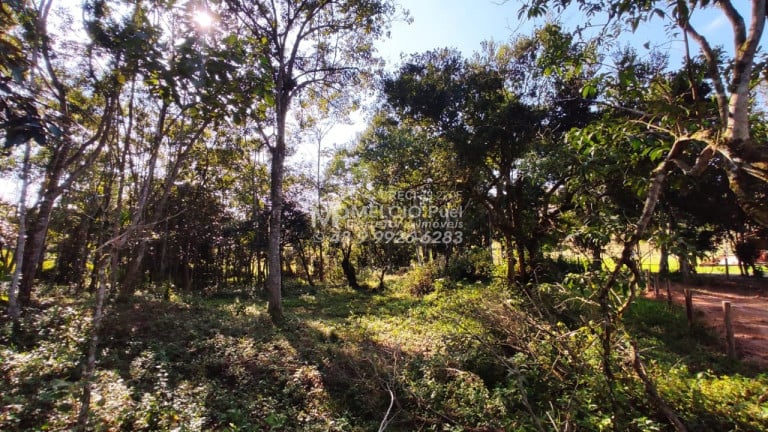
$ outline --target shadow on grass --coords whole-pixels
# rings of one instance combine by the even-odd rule
[[[370,315],[393,317],[404,315],[425,300],[394,292],[364,292],[338,287],[319,287],[315,290],[293,287],[285,292],[286,323],[279,327],[272,326],[263,301],[230,296],[196,297],[173,297],[170,301],[139,295],[128,303],[111,305],[103,323],[92,414],[94,428],[104,430],[290,430],[355,431],[376,430],[389,407],[392,390],[403,407],[395,404],[392,413],[398,412],[388,430],[414,430],[426,424],[407,409],[408,399],[396,378],[406,363],[419,359],[417,353],[402,354],[399,348],[377,340],[358,325],[357,316]],[[24,366],[26,352],[20,347],[10,354],[14,363],[0,364],[0,378],[18,388],[4,394],[0,408],[0,430],[66,430],[72,427],[83,382],[71,376],[82,358],[88,340],[83,337],[91,311],[89,300],[81,299],[71,306],[81,324],[75,326],[48,310],[48,320],[32,320],[31,335],[46,322],[56,329],[36,335],[35,346],[60,346],[70,333],[81,338],[68,353],[67,368],[53,369],[41,353],[38,371]],[[10,428],[3,420],[5,404],[12,404],[23,421]],[[42,399],[54,395],[57,399],[74,401],[67,406]],[[22,382],[11,384],[11,379],[22,373]]]
[[[135,409],[123,417],[121,427],[131,428],[140,423],[157,430],[172,426],[173,418],[183,418],[185,403],[189,411],[200,410],[204,430],[366,430],[377,428],[390,402],[387,380],[398,353],[359,334],[338,333],[317,323],[341,329],[348,318],[383,306],[379,294],[359,292],[344,288],[328,288],[310,292],[290,292],[284,303],[288,318],[282,327],[274,327],[269,320],[263,302],[226,298],[190,299],[172,302],[139,297],[129,304],[119,306],[106,318],[102,334],[100,369],[115,371],[126,385]],[[152,407],[146,408],[146,400],[154,401]]]

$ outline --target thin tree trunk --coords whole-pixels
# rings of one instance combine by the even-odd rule
[[[77,431],[87,431],[91,394],[91,388],[96,365],[96,361],[99,342],[99,335],[104,313],[104,302],[106,294],[107,285],[106,280],[106,257],[101,256],[98,260],[98,288],[91,329],[91,338],[86,361],[82,378],[83,388],[80,400],[81,404],[77,420]]]
[[[519,241],[516,242],[516,247],[518,258],[518,273],[520,281],[524,283],[528,281],[528,276],[526,266],[527,264],[525,258],[525,249],[523,244]]]
[[[146,222],[145,213],[154,181],[157,162],[164,133],[166,129],[165,124],[167,113],[170,106],[168,102],[164,102],[160,109],[151,145],[150,155],[147,165],[146,177],[141,187],[138,199],[130,225],[126,228],[126,232],[132,236],[139,226]],[[146,245],[146,239],[139,239],[138,248],[134,251],[133,256],[119,289],[118,298],[119,301],[128,301],[136,289],[136,285],[139,280],[139,273],[144,256]]]
[[[660,251],[659,268],[658,273],[661,275],[668,275],[670,270],[669,263],[669,251],[666,243],[662,242],[660,246]]]
[[[271,205],[269,223],[268,250],[268,271],[266,287],[268,300],[268,312],[273,322],[278,323],[283,321],[281,258],[281,227],[283,196],[283,183],[285,148],[284,138],[280,136],[276,145],[272,150],[270,195]]]
[[[507,274],[507,282],[511,285],[515,282],[516,276],[515,268],[516,262],[514,255],[514,242],[511,236],[505,234],[505,250],[506,254]]]
[[[305,252],[305,248],[301,244],[300,240],[298,248],[299,252],[299,256],[301,263],[306,275],[308,284],[314,287],[315,285],[312,279],[312,275],[310,271],[308,259]]]
[[[16,250],[14,258],[16,262],[12,278],[12,282],[8,294],[8,307],[7,311],[10,318],[16,323],[20,315],[20,308],[18,298],[19,283],[22,275],[23,259],[25,252],[25,248],[26,240],[25,236],[26,224],[26,201],[28,182],[29,163],[31,150],[31,145],[28,140],[25,145],[21,177],[21,188],[18,207],[18,213],[19,225]]]
[[[597,272],[602,270],[602,248],[598,245],[592,245],[590,249],[591,249],[592,254],[590,268],[591,271]]]

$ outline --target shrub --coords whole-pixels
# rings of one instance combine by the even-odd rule
[[[503,430],[507,414],[502,395],[496,392],[489,391],[480,377],[474,373],[449,366],[439,358],[411,362],[403,377],[403,385],[414,406],[423,411],[419,416],[426,421],[440,424],[450,418],[457,428],[448,430]]]
[[[562,281],[565,276],[571,274],[578,274],[585,273],[587,270],[584,264],[576,259],[576,261],[567,259],[562,256],[558,256],[557,259],[547,258],[538,263],[535,270],[536,272],[537,280],[541,282],[557,282]]]
[[[437,276],[437,266],[434,264],[428,264],[412,269],[404,278],[403,284],[413,296],[423,296],[433,292],[435,288],[434,283]]]
[[[486,280],[491,277],[494,269],[491,255],[489,249],[478,247],[472,247],[472,248],[457,255],[450,257],[446,265],[445,271],[445,275],[449,278],[455,281],[465,280],[473,282],[480,280]]]

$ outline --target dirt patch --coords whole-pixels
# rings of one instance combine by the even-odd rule
[[[763,366],[768,367],[768,279],[733,276],[726,278],[722,276],[708,276],[699,278],[695,284],[670,283],[670,289],[673,302],[684,306],[685,302],[683,291],[687,288],[693,291],[693,306],[695,317],[716,331],[723,341],[723,350],[725,345],[725,335],[724,316],[722,302],[730,300],[737,354],[742,360]],[[663,301],[667,300],[666,281],[660,282],[659,300]],[[645,298],[656,298],[655,292],[653,288],[645,293]]]

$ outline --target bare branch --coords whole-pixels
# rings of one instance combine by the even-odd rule
[[[729,124],[728,107],[728,99],[726,89],[721,72],[719,68],[717,56],[707,39],[695,30],[688,21],[681,21],[678,26],[699,44],[706,60],[707,60],[708,72],[709,77],[713,82],[721,122],[724,128]]]
[[[688,430],[677,414],[663,399],[659,394],[651,379],[647,375],[646,370],[638,351],[636,342],[632,340],[631,344],[632,364],[635,371],[638,376],[644,384],[646,393],[656,407],[667,419],[674,427],[677,432],[684,432]]]
[[[743,45],[747,38],[746,33],[745,22],[743,18],[735,8],[730,0],[720,0],[716,2],[723,11],[731,23],[734,33],[734,47],[738,50],[739,47]]]
[[[690,165],[686,162],[676,157],[671,157],[670,160],[673,163],[687,175],[693,176],[697,176],[703,173],[712,157],[717,153],[713,146],[709,145],[703,149],[697,158],[693,166]]]

